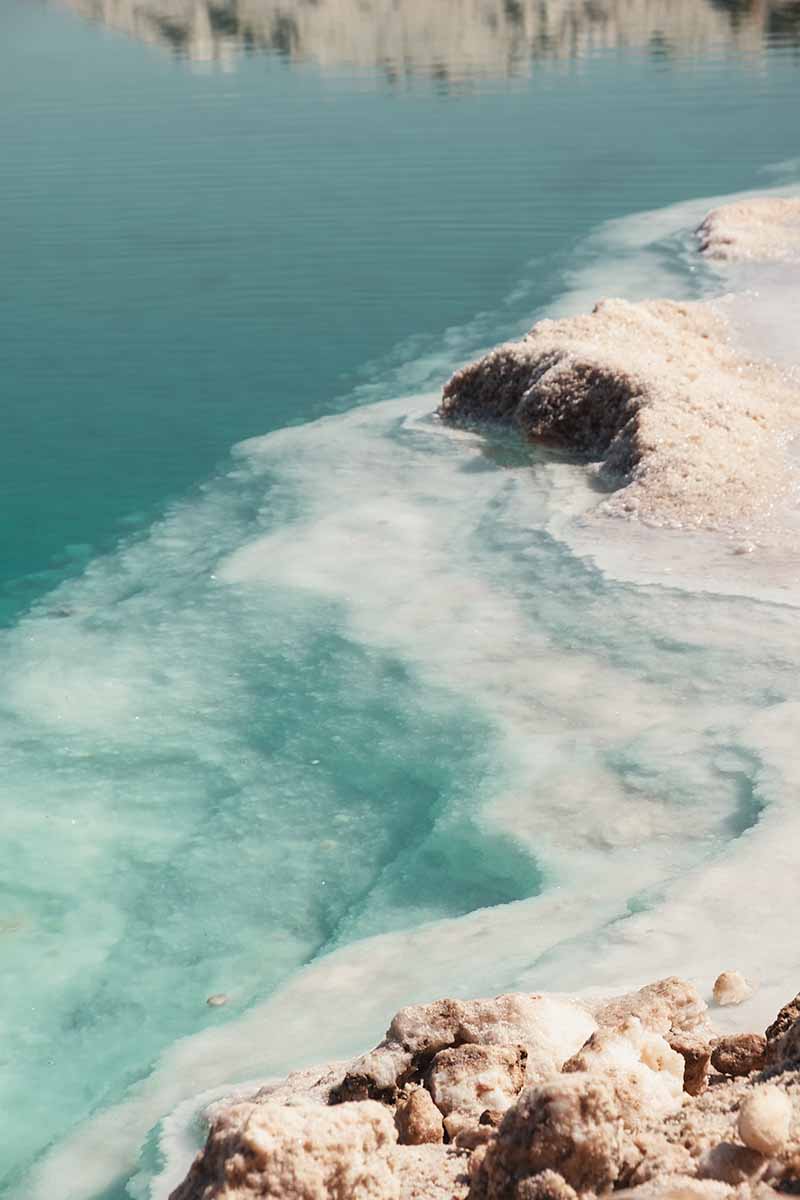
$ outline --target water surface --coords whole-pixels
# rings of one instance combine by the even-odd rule
[[[613,583],[556,537],[550,519],[586,486],[579,466],[444,431],[428,417],[446,372],[483,346],[521,330],[538,312],[601,292],[697,294],[710,284],[687,260],[683,215],[652,246],[594,233],[610,218],[793,178],[798,76],[795,10],[705,4],[600,6],[443,6],[431,25],[421,4],[360,9],[320,4],[46,6],[9,0],[0,13],[0,140],[3,150],[0,305],[5,434],[0,446],[4,499],[0,726],[5,824],[0,944],[9,985],[2,1003],[4,1130],[0,1176],[7,1191],[88,1198],[125,1185],[149,1128],[192,1092],[369,1041],[397,1003],[438,990],[570,984],[594,967],[601,930],[633,927],[671,886],[749,837],[786,778],[775,733],[772,793],[764,780],[764,720],[796,702],[797,667],[784,610]],[[337,1035],[325,1003],[291,1004],[309,965],[345,1015]],[[276,1019],[253,1039],[242,1017],[274,994]],[[744,629],[767,626],[770,645],[732,656]],[[158,1163],[148,1160],[135,1188],[146,1195]],[[231,994],[223,1010],[205,1006],[212,992]]]

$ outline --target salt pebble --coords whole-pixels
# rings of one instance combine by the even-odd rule
[[[739,1112],[737,1128],[739,1136],[745,1145],[766,1155],[773,1155],[781,1150],[788,1139],[793,1111],[791,1101],[787,1094],[773,1085],[758,1088],[743,1103]]]
[[[714,984],[713,991],[714,1000],[718,1005],[723,1006],[739,1004],[751,997],[754,991],[751,986],[741,973],[737,971],[724,971],[719,975]]]

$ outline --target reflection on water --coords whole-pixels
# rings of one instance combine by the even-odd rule
[[[232,62],[241,52],[273,52],[292,60],[312,60],[322,66],[382,67],[390,77],[399,78],[416,72],[442,78],[524,73],[539,58],[578,58],[598,49],[637,46],[667,59],[712,49],[755,55],[768,42],[800,43],[800,0],[435,0],[257,0],[60,0],[83,15],[197,61]]]

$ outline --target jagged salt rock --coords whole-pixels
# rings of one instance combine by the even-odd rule
[[[685,1064],[682,1055],[672,1048],[663,1036],[643,1026],[638,1017],[631,1017],[622,1028],[601,1029],[591,1037],[584,1047],[564,1065],[564,1072],[585,1072],[623,1076],[636,1083],[642,1102],[653,1115],[665,1116],[678,1110],[682,1103]]]

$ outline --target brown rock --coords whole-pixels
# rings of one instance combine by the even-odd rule
[[[772,1042],[783,1036],[788,1030],[800,1017],[800,993],[780,1009],[775,1019],[765,1031],[766,1042]]]
[[[783,1006],[772,1023],[765,1032],[766,1044],[765,1058],[768,1065],[780,1065],[800,1058],[800,994]]]
[[[766,1040],[761,1034],[750,1033],[721,1037],[715,1041],[711,1055],[711,1063],[718,1073],[730,1076],[746,1076],[753,1072],[762,1070],[765,1064]]]
[[[670,1035],[667,1040],[671,1048],[681,1055],[684,1061],[683,1090],[690,1095],[697,1096],[706,1091],[711,1054],[711,1049],[708,1043],[698,1035],[680,1032]]]
[[[395,1121],[399,1143],[403,1145],[417,1145],[442,1142],[444,1135],[442,1116],[428,1091],[421,1087],[413,1087],[398,1100],[395,1112]]]

